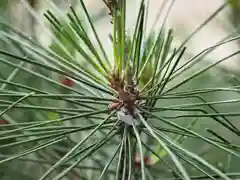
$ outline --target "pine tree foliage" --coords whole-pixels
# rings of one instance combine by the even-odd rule
[[[168,15],[174,5],[175,0],[165,1],[158,16],[163,16],[165,20],[160,27],[151,29],[147,34],[146,29],[148,17],[148,0],[140,0],[134,28],[128,27],[126,13],[128,4],[126,0],[101,0],[108,13],[109,22],[112,26],[112,32],[108,32],[112,49],[106,49],[99,35],[95,25],[102,12],[95,17],[91,15],[83,0],[79,0],[76,6],[69,6],[68,12],[64,14],[54,3],[50,3],[52,8],[43,13],[48,24],[41,23],[43,32],[50,35],[52,43],[47,47],[35,38],[31,37],[13,25],[4,20],[0,20],[0,38],[1,42],[0,57],[0,142],[0,155],[1,179],[31,179],[46,180],[93,179],[142,180],[165,179],[171,180],[182,179],[186,180],[195,179],[222,179],[227,180],[239,178],[240,151],[239,108],[240,104],[239,83],[237,76],[234,84],[229,81],[229,72],[223,72],[217,65],[238,55],[240,50],[214,62],[204,62],[205,57],[219,46],[239,40],[239,35],[235,32],[212,46],[196,54],[189,54],[187,44],[190,39],[202,29],[222,11],[230,5],[228,1],[220,7],[180,44],[176,45],[174,31],[166,26]],[[40,23],[39,19],[35,14],[34,18]],[[35,10],[28,6],[28,10]],[[163,9],[167,10],[165,15]]]

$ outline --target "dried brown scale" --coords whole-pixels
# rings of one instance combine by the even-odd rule
[[[113,74],[109,79],[110,84],[109,85],[110,87],[116,91],[116,95],[118,103],[114,102],[109,105],[110,110],[115,109],[121,109],[119,108],[124,107],[127,109],[128,113],[134,116],[134,111],[137,101],[139,93],[136,89],[136,85],[135,87],[133,80],[132,75],[130,72],[126,77],[126,82],[124,78],[122,80],[119,75],[117,75]]]
[[[123,89],[124,87],[124,81],[120,79],[122,78],[119,77],[119,75],[112,75],[110,79],[109,80],[110,84],[109,84],[111,88],[112,88],[116,91],[120,90],[118,89]]]
[[[114,11],[115,10],[117,10],[118,6],[118,1],[116,0],[103,0],[103,1],[109,10],[109,12],[110,10],[109,15],[113,17]],[[111,22],[112,25],[113,23],[113,19],[112,18],[110,22]]]
[[[103,0],[103,1],[108,8],[110,12],[109,11],[109,15],[113,16],[113,12],[115,8],[116,8],[118,3],[117,0]]]

